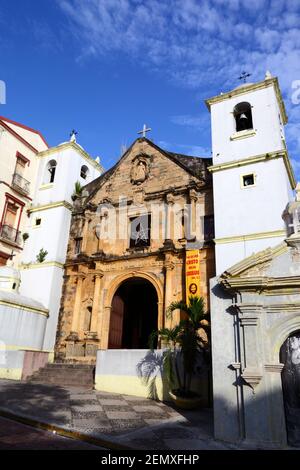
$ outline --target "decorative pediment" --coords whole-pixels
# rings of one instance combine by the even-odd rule
[[[266,295],[274,295],[298,293],[300,286],[300,276],[296,271],[294,276],[289,272],[280,276],[275,276],[271,274],[270,269],[271,264],[276,260],[276,258],[285,254],[289,256],[289,251],[294,249],[290,242],[291,236],[285,242],[273,248],[269,248],[251,256],[229,268],[220,277],[220,284],[227,290],[233,292],[254,292],[263,293]]]

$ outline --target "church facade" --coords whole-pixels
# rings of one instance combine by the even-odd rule
[[[207,169],[212,160],[174,154],[163,150],[145,137],[136,140],[112,169],[85,187],[85,195],[75,202],[72,219],[56,347],[56,360],[95,362],[97,350],[118,349],[147,349],[149,335],[153,330],[178,323],[180,311],[171,319],[166,317],[166,309],[172,301],[185,299],[185,255],[187,247],[199,249],[201,254],[201,290],[199,294],[204,296],[208,306],[209,280],[214,274],[213,221],[213,208],[211,178]]]

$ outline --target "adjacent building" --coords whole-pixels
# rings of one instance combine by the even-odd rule
[[[32,201],[35,189],[38,172],[39,161],[36,155],[40,152],[48,149],[48,145],[40,132],[4,117],[0,117],[0,266],[6,264],[12,252],[14,254],[16,262],[20,260],[25,241],[27,236],[25,230],[27,215],[26,211]]]

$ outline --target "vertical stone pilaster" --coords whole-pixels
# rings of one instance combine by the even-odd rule
[[[91,328],[91,332],[95,333],[97,336],[99,332],[100,309],[101,287],[101,281],[103,276],[103,272],[97,272],[95,275],[95,284],[94,289],[93,304],[92,309]]]
[[[109,330],[110,322],[111,306],[105,306],[103,312],[102,318],[100,324],[101,331],[100,348],[103,349],[108,349],[109,341]]]
[[[284,404],[282,389],[282,381],[281,374],[284,364],[278,363],[274,364],[264,364],[266,383],[267,381],[268,399],[269,404],[267,412],[268,412],[268,417],[270,440],[278,445],[278,447],[287,445],[287,439]]]
[[[242,358],[242,373],[241,375],[244,381],[254,390],[259,383],[262,377],[261,356],[262,351],[261,349],[260,321],[259,317],[263,310],[262,305],[250,304],[237,304],[239,320],[240,325],[242,329],[242,349],[243,353]]]
[[[197,219],[197,208],[198,196],[197,192],[193,189],[192,188],[189,192],[189,197],[191,206],[190,217],[190,232],[189,234],[191,238],[196,237],[197,235],[197,222],[200,223],[200,219],[199,221],[195,220]]]
[[[164,294],[165,300],[165,322],[164,322],[166,327],[169,327],[173,324],[172,319],[167,317],[166,314],[167,309],[172,301],[172,283],[173,271],[175,267],[175,265],[171,260],[167,258],[165,265],[165,296]]]
[[[172,193],[170,193],[166,195],[166,211],[165,230],[165,234],[164,239],[165,237],[165,242],[173,240],[174,224],[174,215],[173,211],[174,197]]]
[[[89,224],[88,220],[85,220],[83,228],[82,237],[82,241],[81,252],[84,253],[85,253],[87,248],[88,234]]]
[[[83,282],[85,278],[85,276],[81,274],[80,273],[77,277],[77,284],[75,300],[74,305],[73,315],[72,322],[71,333],[75,333],[78,335],[79,331],[80,311],[81,304],[82,290]]]

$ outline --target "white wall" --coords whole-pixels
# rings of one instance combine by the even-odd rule
[[[215,215],[215,224],[216,238],[235,236],[252,233],[277,230],[281,230],[285,228],[284,223],[281,216],[289,200],[290,196],[286,181],[286,172],[283,159],[277,159],[216,172],[213,177],[214,187]],[[253,172],[256,176],[256,182],[255,186],[241,187],[241,175]]]
[[[271,85],[270,87],[248,92],[217,103],[211,106],[212,143],[213,159],[214,164],[246,158],[251,155],[252,156],[283,149],[283,145],[281,137],[282,128],[279,118],[279,109],[274,89]],[[231,140],[230,137],[236,132],[233,111],[234,107],[239,103],[244,101],[249,102],[252,106],[253,127],[256,131],[256,135],[249,138],[238,140]]]
[[[28,230],[29,236],[25,243],[22,263],[36,263],[36,256],[42,248],[49,251],[45,261],[56,261],[63,264],[65,261],[67,247],[69,236],[69,232],[71,217],[71,210],[62,206],[60,207],[52,208],[35,212],[31,214]],[[37,218],[41,218],[41,225],[37,226],[35,224]]]
[[[20,293],[24,295],[29,295],[33,298],[39,301],[49,309],[49,317],[47,321],[43,344],[43,349],[49,351],[53,351],[55,341],[58,316],[60,306],[60,302],[63,280],[64,269],[54,266],[44,265],[41,263],[40,265],[26,269],[21,270],[21,280]]]
[[[279,243],[284,237],[275,238],[271,237],[246,241],[218,244],[218,239],[280,231],[285,231],[285,226],[282,215],[288,203],[293,197],[293,192],[283,158],[271,159],[252,164],[232,167],[213,172],[213,183],[216,250],[216,273],[221,274],[224,270],[252,253]],[[269,86],[232,97],[216,103],[211,106],[213,164],[217,165],[232,161],[237,161],[263,154],[284,149],[284,133],[277,98],[273,86]],[[253,128],[256,134],[240,139],[230,139],[236,132],[233,110],[237,103],[248,101],[252,107]],[[246,187],[242,186],[242,176],[253,173],[255,177],[255,185]]]
[[[21,307],[1,305],[0,312],[0,341],[5,344],[6,348],[10,349],[13,348],[22,348],[41,349],[43,345],[45,328],[47,317],[44,315],[26,310]]]

